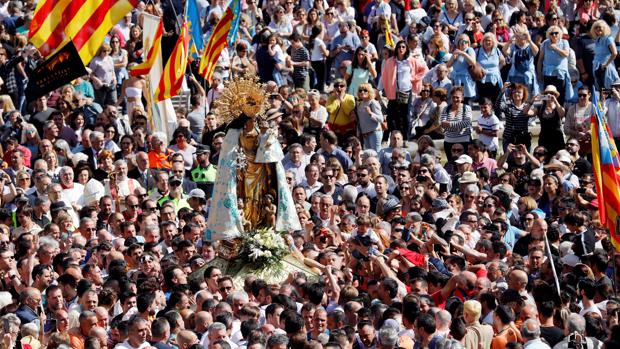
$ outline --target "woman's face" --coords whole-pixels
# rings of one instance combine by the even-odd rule
[[[523,99],[523,91],[519,88],[514,88],[512,92],[512,97],[514,101],[522,101]]]
[[[493,39],[489,37],[488,37],[484,39],[483,42],[484,47],[488,49],[492,48],[494,45]]]
[[[495,210],[495,202],[491,199],[486,199],[484,203],[484,212],[485,212],[491,215]]]
[[[524,224],[525,230],[529,232],[531,229],[533,225],[534,220],[534,216],[531,214],[526,214],[524,220]]]
[[[133,147],[133,145],[132,141],[128,138],[124,138],[121,142],[121,149],[128,152],[132,151]]]
[[[48,165],[48,169],[49,167],[51,169],[56,167],[57,163],[57,158],[55,154],[54,153],[50,153],[45,156],[45,160]]]
[[[452,95],[452,99],[453,105],[460,105],[463,101],[463,96],[462,92],[458,91],[454,91]]]
[[[113,159],[110,157],[105,157],[105,158],[102,163],[104,167],[104,168],[108,168],[108,169],[113,167]]]
[[[140,34],[140,29],[138,27],[134,26],[131,30],[130,33],[132,38],[135,39],[139,38]]]
[[[86,184],[90,178],[89,179],[89,174],[87,170],[83,170],[78,173],[78,182],[83,185],[87,185]]]
[[[105,132],[105,137],[106,141],[109,140],[113,139],[116,133],[116,130],[113,128],[107,128]]]
[[[311,10],[309,13],[309,17],[312,22],[316,21],[318,19],[318,15],[316,11],[317,10]]]
[[[456,211],[456,212],[460,212],[461,208],[461,204],[459,202],[455,197],[452,197],[447,200],[450,207]]]
[[[551,178],[546,178],[544,181],[544,190],[549,194],[555,194],[558,188],[557,184],[555,180]]]
[[[76,117],[74,122],[78,129],[83,127],[85,123],[84,117],[81,115],[76,116]]]

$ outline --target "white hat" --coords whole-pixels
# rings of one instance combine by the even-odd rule
[[[565,164],[572,165],[573,161],[572,161],[571,157],[565,154],[561,154],[561,155],[557,157],[557,160]]]
[[[455,163],[459,164],[463,164],[466,163],[471,164],[473,163],[473,159],[469,156],[465,154],[461,155],[455,161]]]
[[[465,184],[476,183],[478,182],[478,179],[475,173],[473,172],[467,171],[465,172],[464,172],[459,180],[460,185],[461,184]]]
[[[562,263],[571,267],[575,267],[575,265],[579,264],[581,261],[579,257],[571,253],[568,254],[561,258]]]

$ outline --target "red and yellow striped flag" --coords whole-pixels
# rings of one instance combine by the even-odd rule
[[[395,43],[392,36],[391,31],[390,24],[387,17],[383,17],[383,21],[385,26],[385,44],[389,46],[393,49],[395,48]]]
[[[620,237],[618,227],[620,216],[620,157],[613,138],[597,99],[596,93],[594,93],[592,102],[595,106],[595,113],[591,117],[592,162],[597,192],[599,215],[600,222],[609,229],[610,239],[616,251],[620,251]]]
[[[181,88],[185,74],[188,61],[188,49],[190,37],[188,30],[188,24],[186,21],[183,25],[180,35],[168,61],[166,64],[154,96],[156,102],[162,101],[178,94]]]
[[[222,51],[227,45],[227,41],[228,35],[233,23],[233,13],[232,8],[228,7],[212,32],[209,40],[205,46],[204,52],[201,58],[199,69],[199,74],[205,77],[205,78],[211,84],[213,73],[214,73],[217,61]]]
[[[149,50],[145,61],[133,67],[129,72],[131,76],[147,75],[151,69],[153,65],[161,51],[161,42],[163,34],[163,21],[160,19],[153,41]]]
[[[39,50],[43,56],[48,57],[70,40],[72,40],[84,64],[88,64],[97,53],[110,29],[124,17],[130,11],[137,6],[140,0],[40,0],[35,10],[29,32],[29,40]]]

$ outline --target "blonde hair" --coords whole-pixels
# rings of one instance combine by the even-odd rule
[[[490,33],[485,33],[483,36],[482,42],[484,43],[485,40],[490,38],[492,40],[493,44],[493,48],[497,47],[497,39],[495,34],[488,32]]]
[[[481,304],[481,303],[475,300],[469,300],[464,303],[464,305],[463,312],[466,313],[472,317],[477,320],[480,318],[482,309]]]
[[[371,100],[375,98],[375,93],[374,89],[371,84],[367,83],[363,83],[358,86],[358,94],[360,93],[360,89],[364,89],[368,91],[368,99]]]
[[[608,36],[611,34],[611,30],[608,24],[603,20],[598,20],[593,23],[593,24],[590,31],[590,35],[593,37],[598,37],[596,31],[599,27],[602,28],[603,32],[604,33],[600,36]]]
[[[557,31],[561,33],[563,33],[563,31],[559,26],[555,25],[553,25],[548,28],[546,32],[546,37],[548,40],[551,36],[551,33]],[[560,38],[561,40],[561,35]]]
[[[3,109],[5,112],[10,111],[12,111],[16,109],[12,100],[10,96],[5,94],[6,95],[0,95],[0,101],[1,101],[3,105]]]
[[[525,205],[526,209],[526,211],[531,211],[537,208],[538,206],[535,200],[532,198],[528,196],[524,196],[519,199],[520,202]]]

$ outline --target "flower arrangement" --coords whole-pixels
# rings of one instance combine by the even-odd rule
[[[243,245],[241,255],[247,262],[255,266],[256,269],[263,269],[267,267],[273,267],[279,265],[283,258],[290,253],[289,248],[285,240],[280,233],[276,232],[272,227],[266,227],[244,233],[243,240]]]

